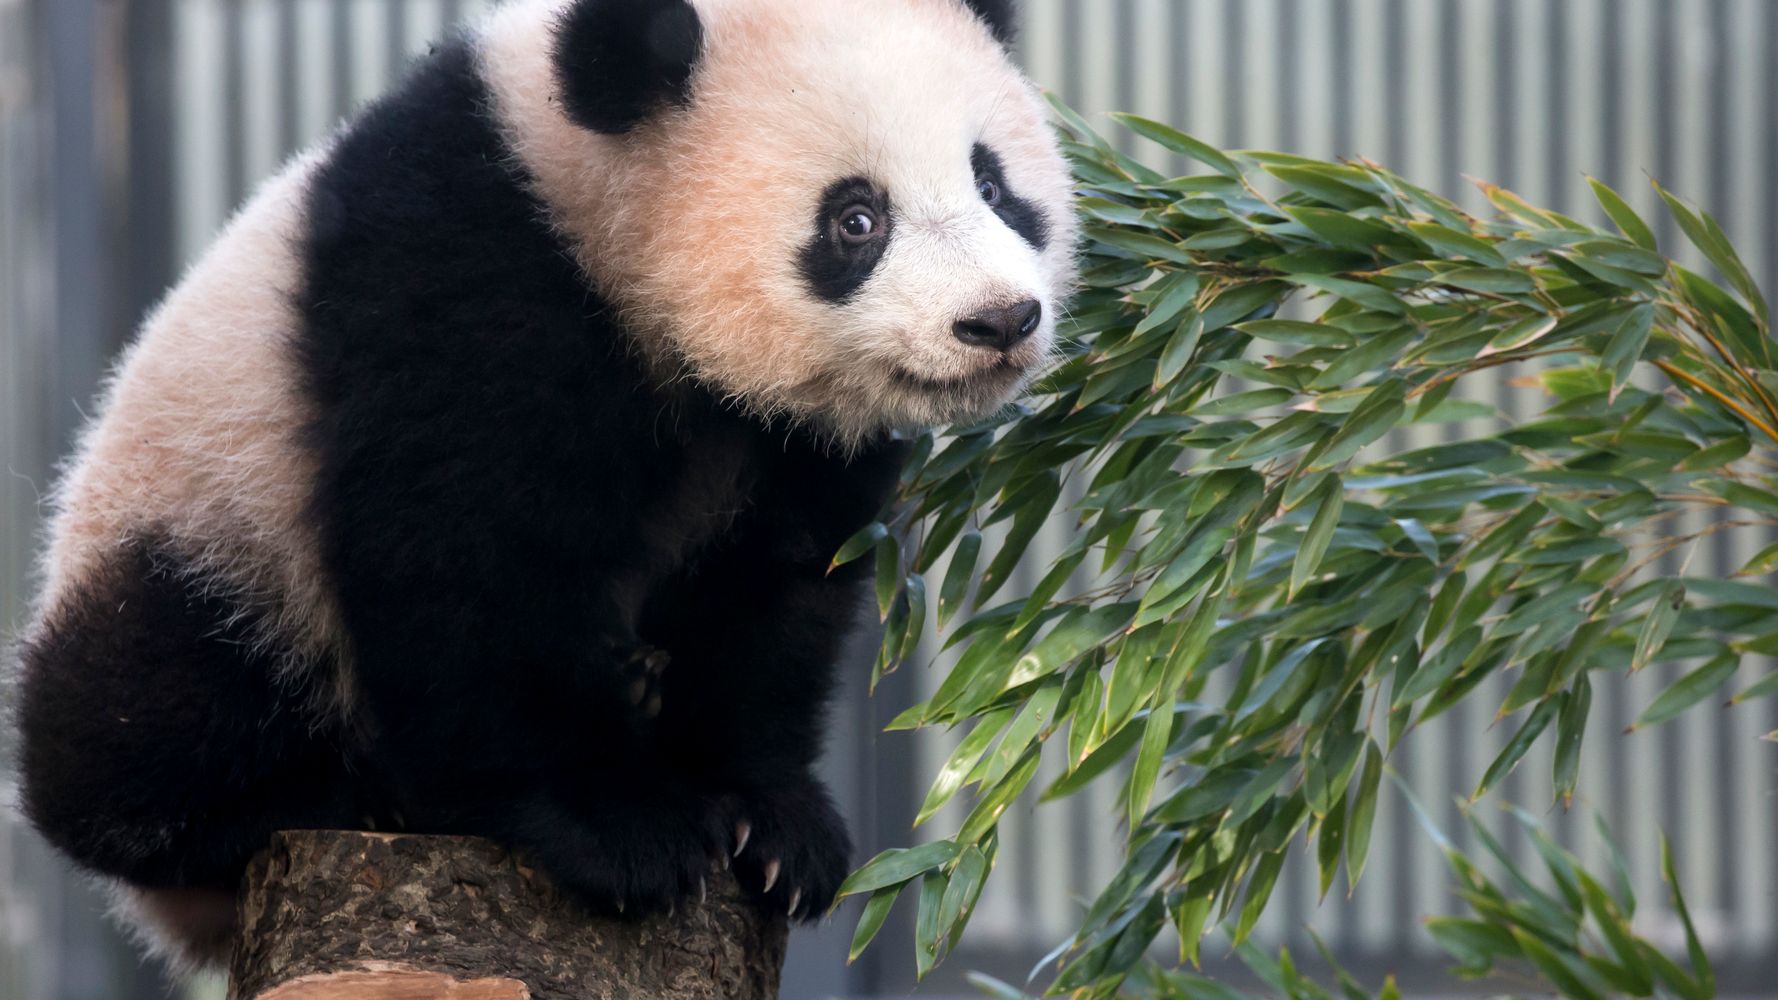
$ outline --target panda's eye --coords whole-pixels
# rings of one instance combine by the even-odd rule
[[[868,242],[876,237],[881,228],[877,213],[872,209],[862,205],[854,205],[842,212],[839,218],[838,229],[841,239],[850,244],[862,244]]]
[[[977,178],[976,183],[978,194],[985,203],[991,207],[998,206],[1002,198],[1002,191],[998,182],[992,177],[983,175]]]

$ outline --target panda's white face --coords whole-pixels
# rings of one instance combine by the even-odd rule
[[[645,349],[759,411],[793,413],[850,440],[886,427],[931,426],[987,413],[1017,395],[1054,349],[1056,319],[1073,280],[1075,235],[1068,174],[1037,92],[961,0],[695,0],[704,40],[686,100],[619,136],[578,130],[553,107],[548,69],[536,61],[536,20],[516,4],[489,24],[483,58],[510,136],[589,273],[641,331]]]

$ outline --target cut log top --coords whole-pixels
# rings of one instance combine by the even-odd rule
[[[730,872],[712,871],[707,902],[684,905],[675,915],[616,921],[587,915],[498,845],[479,839],[323,831],[281,832],[248,870],[240,904],[241,930],[231,964],[229,1000],[612,1000],[647,997],[668,1000],[765,1000],[776,997],[788,933],[785,918],[764,913],[745,898]]]

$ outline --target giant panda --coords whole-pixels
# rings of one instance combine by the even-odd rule
[[[176,960],[204,964],[226,953],[243,866],[278,828],[356,828],[485,835],[506,844],[586,907],[635,916],[679,905],[721,858],[763,903],[801,919],[824,913],[849,867],[848,834],[813,772],[840,642],[859,617],[865,565],[830,570],[831,556],[891,497],[908,431],[987,414],[1016,396],[1051,353],[1075,261],[1069,177],[1038,95],[1009,57],[1009,0],[512,0],[420,62],[400,86],[264,185],[148,320],[120,363],[56,490],[37,605],[20,641],[21,800],[30,819],[71,860],[115,886],[129,922]]]

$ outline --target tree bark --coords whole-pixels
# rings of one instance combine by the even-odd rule
[[[240,933],[231,963],[229,1000],[508,1000],[659,998],[663,1000],[766,1000],[776,997],[788,933],[785,918],[754,907],[727,870],[711,872],[707,902],[690,901],[673,915],[637,920],[606,920],[582,912],[497,844],[479,839],[323,831],[280,832],[247,872],[240,902]]]

